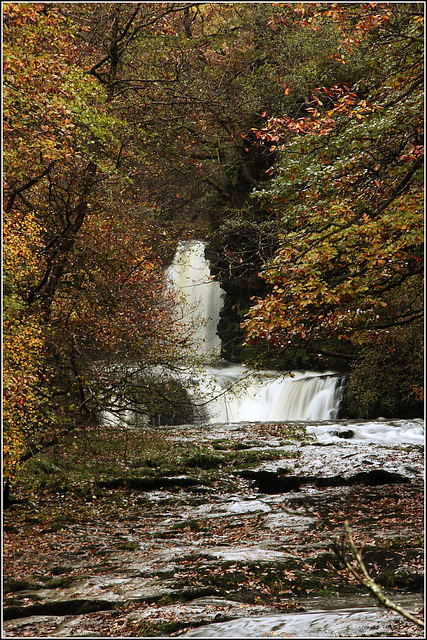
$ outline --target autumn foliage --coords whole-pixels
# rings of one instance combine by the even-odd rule
[[[262,274],[272,291],[251,308],[246,325],[249,340],[263,339],[286,351],[302,340],[311,345],[312,350],[321,352],[328,340],[332,343],[343,342],[343,355],[364,354],[392,347],[392,336],[407,331],[421,330],[423,311],[423,133],[422,44],[423,20],[415,6],[373,4],[367,5],[341,5],[326,9],[314,3],[300,10],[306,28],[319,29],[323,22],[333,19],[340,34],[343,66],[351,62],[352,56],[364,56],[375,48],[363,75],[351,84],[314,87],[304,115],[298,118],[285,115],[267,117],[265,126],[256,132],[257,138],[275,145],[279,153],[271,183],[257,196],[279,216],[281,223],[280,246],[274,257],[263,269]],[[419,344],[412,358],[420,364],[423,345]],[[408,375],[406,393],[411,393]]]
[[[152,367],[180,362],[180,341],[170,316],[171,302],[163,284],[163,263],[172,257],[175,239],[184,232],[211,239],[218,277],[230,285],[228,308],[236,308],[237,327],[255,290],[258,294],[244,324],[248,342],[259,342],[266,352],[283,354],[298,349],[315,358],[332,351],[352,366],[354,404],[381,411],[381,389],[375,389],[365,371],[390,370],[390,355],[402,374],[402,394],[419,402],[421,390],[423,119],[423,15],[418,3],[194,3],[5,3],[4,8],[4,331],[5,473],[12,478],[20,459],[73,426],[98,420],[104,406],[135,390],[143,407],[149,396],[162,396],[152,378]],[[139,382],[119,379],[119,363],[140,361]],[[229,302],[236,282],[247,299]]]
[[[111,394],[111,385],[118,383],[105,374],[115,362],[141,358],[147,368],[160,360],[173,362],[177,341],[169,311],[171,304],[163,284],[163,266],[159,254],[167,239],[155,222],[155,212],[139,201],[129,175],[134,167],[133,149],[124,149],[125,122],[108,104],[108,94],[95,77],[88,75],[85,68],[93,52],[76,34],[76,28],[58,6],[18,3],[4,6],[5,41],[4,52],[5,96],[4,133],[5,152],[4,207],[5,341],[4,412],[5,476],[13,481],[18,462],[45,444],[54,441],[60,433],[86,421],[96,420],[105,396]]]

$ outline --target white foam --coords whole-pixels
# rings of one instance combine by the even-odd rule
[[[350,441],[374,442],[373,443],[396,445],[403,444],[424,444],[424,423],[421,424],[419,420],[415,421],[407,420],[389,420],[381,419],[381,421],[355,421],[350,424],[336,423],[329,423],[315,426],[311,425],[307,427],[307,433],[312,434],[316,437],[318,441],[323,443],[343,441],[336,433],[344,432],[350,429],[354,434]]]

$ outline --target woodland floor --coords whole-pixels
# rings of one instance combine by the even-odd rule
[[[357,544],[364,547],[363,557],[371,574],[393,600],[404,596],[412,612],[421,613],[423,578],[423,511],[422,450],[415,446],[356,453],[348,442],[323,448],[307,438],[299,425],[248,425],[230,427],[177,427],[131,431],[95,428],[71,435],[68,441],[44,452],[26,464],[12,497],[16,500],[4,513],[4,635],[8,637],[170,637],[204,625],[244,617],[308,611],[317,603],[364,595],[364,591],[340,564],[332,547],[342,534],[344,519],[348,519]],[[357,472],[382,462],[413,470],[407,482],[375,486],[356,485],[321,488],[308,485],[287,494],[261,493],[252,480],[243,477],[248,469],[290,469],[293,473],[306,474],[310,459],[347,460]],[[420,630],[389,611],[383,621],[365,635],[410,637],[423,635]],[[322,473],[331,475],[326,461]]]

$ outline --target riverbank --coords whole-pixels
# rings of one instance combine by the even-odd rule
[[[401,442],[387,445],[345,437],[309,436],[303,423],[184,426],[141,430],[95,429],[71,436],[69,441],[29,462],[13,497],[27,502],[14,503],[5,513],[4,564],[5,584],[4,635],[11,637],[62,637],[75,636],[122,637],[169,637],[190,631],[192,636],[237,632],[236,637],[255,637],[260,628],[266,636],[279,633],[307,635],[307,624],[334,625],[338,634],[359,637],[397,635],[405,637],[423,634],[390,612],[382,611],[340,565],[333,550],[334,540],[341,535],[344,520],[348,518],[357,544],[364,546],[364,557],[371,575],[397,600],[417,614],[422,604],[423,570],[423,506],[422,449],[418,444]],[[291,490],[277,492],[277,481],[297,477],[300,483]],[[358,431],[347,420],[336,428],[340,432]],[[325,481],[334,477],[341,477],[342,483]],[[267,479],[271,485],[260,485],[260,478]]]

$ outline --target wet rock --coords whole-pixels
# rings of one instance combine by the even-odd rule
[[[193,628],[208,624],[228,621],[238,618],[243,615],[248,616],[256,616],[277,613],[277,609],[263,605],[249,605],[218,597],[207,596],[198,598],[178,607],[174,606],[167,606],[152,608],[128,614],[127,618],[131,621],[140,623],[139,634],[149,634],[155,636],[166,635],[182,629]]]
[[[81,576],[70,576],[65,575],[58,577],[52,578],[48,576],[43,577],[44,585],[44,589],[50,589],[65,588],[75,583],[81,582]]]
[[[347,513],[354,522],[354,531],[377,537],[365,546],[364,557],[379,584],[390,590],[422,591],[422,555],[421,528],[414,528],[409,511],[422,492],[422,445],[394,446],[359,441],[356,436],[315,448],[293,443],[279,456],[248,461],[252,469],[239,472],[239,466],[203,476],[205,483],[199,482],[193,469],[178,477],[174,468],[164,473],[164,477],[104,478],[103,489],[120,487],[142,491],[126,496],[129,506],[117,520],[71,523],[67,521],[65,529],[70,531],[70,545],[64,543],[65,533],[56,534],[52,526],[41,536],[46,545],[46,573],[40,573],[37,555],[28,557],[20,572],[8,573],[23,580],[8,591],[4,629],[10,637],[95,637],[119,619],[125,626],[111,627],[112,634],[121,637],[171,637],[199,626],[200,634],[189,632],[193,638],[205,636],[202,624],[215,625],[224,620],[244,619],[250,625],[255,624],[255,615],[267,621],[277,615],[291,615],[303,605],[308,613],[322,593],[325,597],[323,609],[340,608],[345,598],[356,598],[362,587],[337,581],[336,557],[331,552],[331,535],[341,532],[341,518]],[[174,428],[173,437],[195,441],[217,441],[217,458],[228,457],[221,449],[235,452],[259,442],[260,434],[244,424],[237,426],[181,427]],[[286,634],[294,638],[293,628],[268,626],[254,629],[268,635]],[[356,424],[344,422],[330,424],[330,429],[358,430]],[[34,527],[29,519],[18,531],[30,537]],[[235,637],[246,637],[248,627],[237,624]],[[264,449],[273,446],[271,436],[265,436]],[[385,497],[383,517],[376,503]],[[12,537],[14,562],[18,554],[16,540]],[[222,637],[230,637],[232,626],[226,626]],[[380,624],[375,635],[386,635]],[[348,627],[356,638],[359,627]],[[112,497],[99,490],[106,503]],[[346,605],[359,606],[358,602],[348,599]],[[366,609],[365,601],[363,597],[359,607]],[[335,593],[341,596],[331,605]],[[337,636],[345,632],[336,627]],[[254,482],[256,490],[247,487]]]
[[[198,514],[210,517],[221,517],[227,514],[232,515],[246,514],[259,512],[262,513],[267,513],[272,509],[262,501],[254,499],[249,500],[245,500],[234,498],[232,498],[218,505],[202,505],[197,511]]]
[[[56,565],[58,566],[53,566],[50,570],[53,575],[61,575],[63,574],[72,572],[75,568],[75,566],[73,565]]]
[[[283,493],[293,491],[298,491],[303,483],[306,483],[310,480],[295,476],[290,476],[280,473],[261,470],[262,471],[243,471],[240,475],[245,478],[255,480],[254,484],[261,492],[269,494],[274,493]]]
[[[3,587],[4,593],[13,593],[25,590],[35,590],[43,588],[44,584],[41,582],[37,582],[22,580],[11,579],[5,579],[3,583]]]
[[[76,579],[72,586],[65,588],[58,588],[54,591],[46,588],[42,590],[20,592],[18,596],[8,601],[7,605],[4,610],[4,620],[8,620],[38,615],[78,615],[114,609],[135,602],[145,602],[150,603],[157,602],[165,598],[176,600],[183,596],[183,590],[174,588],[174,582],[158,576],[145,578],[123,576],[99,577],[93,576],[87,579]],[[190,595],[188,599],[207,594],[197,591],[195,596]]]
[[[383,470],[373,470],[369,471],[360,472],[352,476],[347,477],[343,477],[340,475],[315,479],[313,484],[318,488],[359,485],[372,486],[376,486],[390,484],[399,484],[409,482],[410,479],[398,473],[390,472]]]
[[[140,544],[138,542],[130,541],[126,541],[128,542],[123,542],[118,544],[117,547],[118,550],[129,551],[134,551],[140,548]]]
[[[405,465],[404,470],[408,473],[415,476],[422,475],[422,472],[414,467],[410,465]]]
[[[338,475],[325,477],[307,476],[298,476],[284,475],[280,472],[276,472],[261,470],[245,471],[241,473],[242,477],[255,480],[254,485],[262,492],[267,494],[284,493],[295,491],[299,491],[302,486],[310,484],[320,488],[344,486],[351,486],[359,484],[367,486],[376,486],[380,485],[411,482],[409,478],[398,473],[380,469],[364,471],[351,476]]]
[[[4,628],[6,632],[9,631],[17,632],[20,631],[24,631],[28,629],[33,629],[43,625],[47,623],[54,624],[60,624],[63,620],[63,616],[50,616],[46,615],[44,616],[30,616],[23,618],[19,618],[8,621],[5,620]]]
[[[383,635],[384,628],[390,628],[392,618],[389,612],[385,612],[371,606],[369,611],[364,612],[360,609],[352,608],[334,611],[327,610],[321,611],[310,611],[305,613],[264,615],[251,618],[245,616],[231,621],[215,623],[197,628],[179,636],[191,638],[233,638],[294,637],[306,638],[311,637],[317,638],[330,637],[377,637]]]
[[[25,606],[26,605],[12,605],[4,608],[3,613],[4,620],[10,620],[16,618],[21,618],[29,616],[42,615],[58,615],[81,614],[111,609],[115,608],[116,604],[108,600],[96,599],[81,599],[77,598],[68,600],[52,600]]]
[[[354,437],[354,435],[355,435],[353,430],[349,429],[350,430],[346,430],[337,432],[333,432],[333,435],[335,435],[339,438],[344,439],[350,439]]]
[[[388,484],[398,484],[410,482],[410,478],[406,477],[399,473],[379,469],[375,470],[357,473],[355,476],[351,476],[347,484],[351,485],[358,484],[373,486]]]

